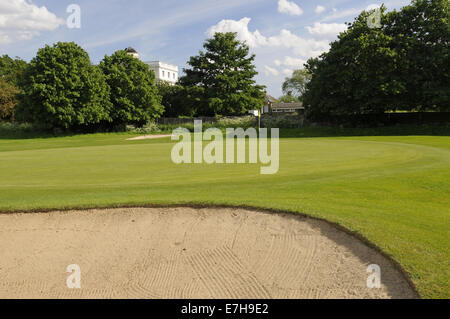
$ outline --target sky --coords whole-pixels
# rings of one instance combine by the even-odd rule
[[[311,57],[316,57],[329,49],[329,43],[337,39],[337,35],[346,29],[345,22],[351,22],[363,10],[373,8],[384,3],[389,10],[398,9],[410,3],[410,0],[317,0],[152,0],[0,0],[0,55],[6,54],[29,61],[35,56],[38,49],[61,41],[66,42],[73,41],[81,46],[89,53],[92,63],[97,64],[105,55],[130,46],[138,51],[143,61],[162,61],[177,65],[181,70],[186,67],[190,56],[197,55],[205,40],[217,32],[237,32],[240,40],[245,41],[256,56],[255,62],[258,73],[256,79],[259,84],[266,85],[268,93],[276,97],[282,96],[281,85],[286,77],[292,75],[293,70],[302,68],[304,62]],[[74,26],[78,20],[74,20],[72,4],[77,5],[80,10],[79,28]]]

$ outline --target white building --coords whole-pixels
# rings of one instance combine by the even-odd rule
[[[159,61],[154,61],[150,62],[145,62],[149,67],[149,69],[155,71],[156,81],[164,81],[169,83],[174,84],[178,82],[178,75],[179,71],[178,66]],[[135,58],[139,59],[139,54],[133,47],[129,47],[125,49],[127,53]]]
[[[172,84],[174,84],[178,82],[178,77],[179,71],[178,66],[159,61],[154,61],[150,62],[146,62],[147,66],[148,64],[151,71],[152,69],[155,73],[157,82],[158,81],[163,81],[168,82]]]

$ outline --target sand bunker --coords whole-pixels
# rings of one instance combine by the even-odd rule
[[[0,298],[240,298],[412,298],[417,297],[401,273],[384,257],[358,240],[324,222],[283,214],[257,212],[240,209],[145,208],[136,208],[25,214],[0,215]],[[382,289],[367,289],[367,266],[378,263],[382,272]],[[74,263],[81,267],[81,289],[68,289],[66,267]]]
[[[171,137],[173,135],[142,135],[144,136],[140,136],[132,138],[126,139],[129,141],[143,140],[152,139],[158,139]]]

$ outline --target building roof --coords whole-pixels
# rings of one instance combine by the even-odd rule
[[[272,96],[266,93],[266,101],[269,103],[273,103],[278,102],[278,100]]]
[[[272,109],[304,109],[303,104],[304,103],[298,102],[294,103],[275,103],[272,105]]]
[[[129,47],[124,50],[128,53],[138,53],[134,48],[130,47]]]

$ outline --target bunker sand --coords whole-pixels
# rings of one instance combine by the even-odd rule
[[[241,209],[145,208],[119,209],[0,215],[0,298],[239,298],[416,298],[415,293],[401,273],[383,256],[360,241],[324,222],[292,215],[250,211]],[[367,267],[371,264],[379,264],[382,274],[382,285],[380,289],[367,289]],[[66,267],[74,263],[81,267],[81,289],[68,289]]]
[[[160,139],[165,138],[172,137],[172,135],[142,135],[144,136],[140,136],[132,138],[126,139],[129,141],[145,140],[152,139]]]

